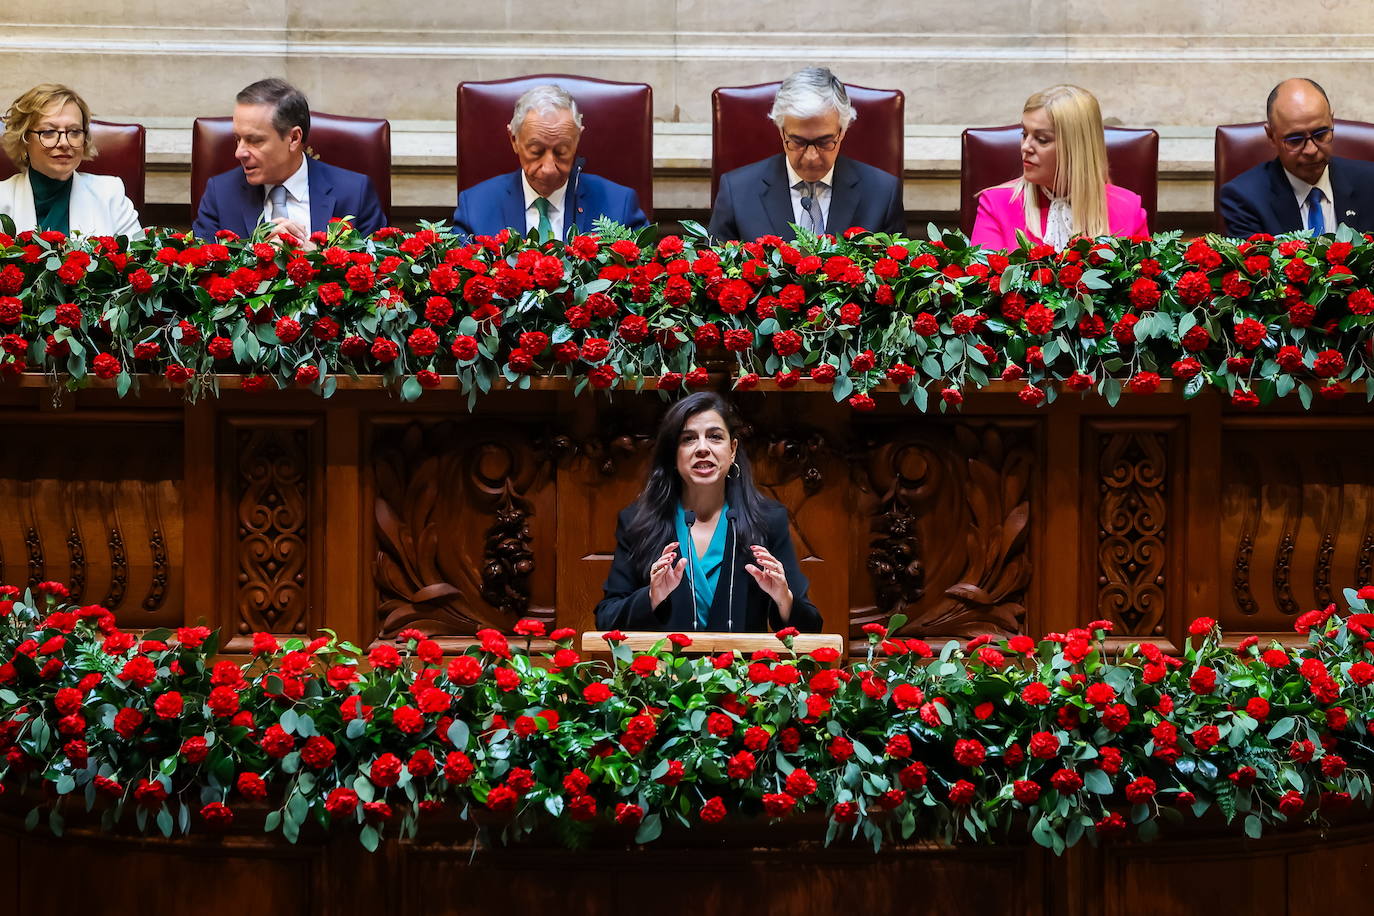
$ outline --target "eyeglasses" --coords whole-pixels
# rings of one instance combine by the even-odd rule
[[[58,146],[62,137],[66,137],[68,144],[72,147],[83,147],[86,139],[87,131],[79,128],[65,130],[49,129],[28,131],[39,138],[40,143],[44,148],[52,149]]]
[[[1301,151],[1310,139],[1318,147],[1331,140],[1334,131],[1333,127],[1323,127],[1308,133],[1302,133],[1287,135],[1281,138],[1281,142],[1291,151]]]
[[[815,147],[818,151],[827,152],[834,150],[841,140],[840,135],[830,134],[818,138],[810,139],[790,135],[784,136],[784,145],[788,150],[804,152],[808,147]]]

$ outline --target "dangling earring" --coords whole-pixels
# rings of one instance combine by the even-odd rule
[[[741,472],[736,462],[732,462],[731,470],[727,474],[727,479],[739,479],[741,476]]]

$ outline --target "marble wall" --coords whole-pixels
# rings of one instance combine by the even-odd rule
[[[656,116],[663,121],[707,122],[713,86],[771,80],[808,61],[829,64],[848,82],[904,89],[911,123],[960,125],[1008,122],[1029,91],[1060,80],[1076,81],[1099,94],[1107,117],[1129,124],[1204,126],[1258,117],[1269,85],[1286,75],[1307,74],[1326,84],[1343,116],[1374,120],[1369,74],[1374,47],[1369,3],[1332,0],[1262,6],[1241,0],[1172,0],[1131,4],[1083,0],[927,0],[917,3],[741,2],[737,0],[625,0],[384,3],[376,0],[248,0],[217,4],[203,0],[7,0],[0,13],[0,98],[43,78],[70,81],[107,115],[183,117],[226,111],[232,91],[263,75],[283,75],[302,86],[318,109],[408,120],[452,120],[454,87],[459,81],[549,71],[646,81],[654,86]]]
[[[967,126],[1011,123],[1029,92],[1056,82],[1073,81],[1097,93],[1109,123],[1157,127],[1161,133],[1161,210],[1178,214],[1211,211],[1212,127],[1261,118],[1267,89],[1287,75],[1308,75],[1327,86],[1339,116],[1374,121],[1374,20],[1368,0],[1259,5],[1241,0],[1158,0],[1154,3],[1072,0],[928,0],[824,4],[809,0],[585,0],[575,4],[506,0],[392,3],[375,0],[86,0],[7,0],[0,8],[0,104],[39,80],[64,80],[79,90],[101,118],[139,121],[149,127],[149,201],[179,207],[186,203],[191,118],[229,113],[236,90],[266,75],[284,76],[304,89],[316,110],[391,119],[392,126],[395,205],[437,218],[453,197],[455,87],[460,81],[559,71],[653,85],[657,206],[698,215],[709,206],[710,94],[713,87],[775,80],[801,65],[823,62],[850,83],[904,90],[907,98],[907,206],[913,213],[949,216],[957,207],[958,133]]]

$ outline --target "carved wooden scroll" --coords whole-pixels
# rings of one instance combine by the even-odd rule
[[[1116,622],[1118,635],[1161,635],[1166,605],[1169,518],[1168,514],[1171,474],[1168,461],[1169,443],[1166,432],[1151,430],[1119,430],[1097,434],[1097,535],[1096,539],[1097,615]]]
[[[551,474],[552,445],[542,431],[508,422],[475,419],[384,428],[377,431],[372,464],[375,482],[375,581],[380,601],[378,609],[380,635],[389,636],[408,626],[439,635],[469,635],[486,626],[508,628],[522,616],[553,620],[552,601],[534,601],[539,569],[535,551],[537,523],[553,524]],[[599,461],[614,461],[610,454],[601,453]],[[554,545],[550,536],[544,544],[550,552]],[[562,447],[576,449],[569,440]]]
[[[857,638],[864,623],[902,613],[909,618],[902,632],[914,635],[964,635],[983,632],[1014,633],[1024,629],[1026,594],[1032,571],[1029,548],[1033,454],[1025,426],[926,424],[863,429],[868,442],[855,456],[857,474],[863,488],[868,536],[866,567],[871,578],[874,604],[851,611],[851,633]]]
[[[320,624],[311,617],[318,585],[314,580],[311,559],[313,528],[322,512],[314,493],[314,476],[318,473],[316,431],[310,422],[261,423],[232,421],[229,434],[234,460],[225,467],[231,499],[227,522],[232,527],[229,539],[235,628],[240,635],[260,630],[278,633],[307,633]]]
[[[1296,429],[1290,420],[1253,418],[1235,424],[1224,437],[1220,532],[1229,588],[1223,591],[1222,620],[1226,625],[1249,630],[1289,631],[1294,615],[1341,600],[1341,587],[1374,582],[1374,439],[1365,420],[1336,422],[1329,428],[1308,420]]]
[[[152,627],[181,624],[182,455],[180,429],[175,423],[61,423],[52,420],[36,428],[44,448],[11,447],[0,452],[0,537],[0,581],[25,588],[50,579],[67,585],[75,602],[102,605],[114,611],[122,627]]]

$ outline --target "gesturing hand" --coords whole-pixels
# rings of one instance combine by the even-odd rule
[[[283,217],[278,217],[272,221],[273,227],[270,231],[270,237],[275,241],[279,241],[285,237],[289,237],[295,241],[301,251],[309,252],[315,250],[315,246],[303,226],[296,222]]]
[[[753,554],[755,563],[746,565],[745,569],[758,584],[763,591],[776,603],[781,618],[786,621],[790,615],[793,599],[782,564],[762,545],[751,545],[750,549]]]
[[[649,587],[651,607],[658,607],[675,590],[682,580],[687,559],[678,556],[678,543],[674,542],[667,545],[651,567]]]

